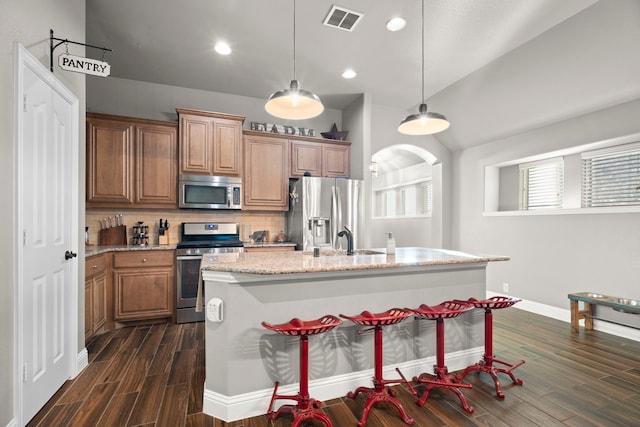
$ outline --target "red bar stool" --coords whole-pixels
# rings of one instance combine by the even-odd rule
[[[364,311],[359,315],[353,316],[349,316],[342,314],[339,315],[361,326],[372,326],[373,328],[359,330],[358,334],[374,329],[374,369],[373,388],[367,387],[359,387],[353,392],[348,392],[348,397],[355,399],[359,393],[365,393],[368,397],[361,419],[357,422],[358,426],[363,427],[366,423],[371,409],[376,402],[388,402],[395,406],[404,422],[409,425],[413,424],[414,420],[407,415],[403,407],[395,398],[396,392],[386,385],[401,383],[408,385],[412,393],[416,396],[416,393],[397,367],[396,370],[402,379],[392,380],[384,380],[382,374],[383,356],[382,327],[384,326],[396,324],[411,316],[411,312],[403,309],[393,308],[381,313],[371,313],[368,311]]]
[[[315,419],[319,420],[329,427],[334,426],[326,414],[319,410],[321,402],[309,396],[308,385],[308,343],[309,335],[323,333],[331,330],[343,322],[334,315],[326,315],[317,320],[305,321],[295,318],[286,323],[274,325],[264,322],[260,323],[264,327],[284,335],[300,336],[300,388],[297,395],[278,395],[277,390],[280,382],[276,381],[267,415],[272,421],[284,413],[291,413],[294,418],[292,427],[296,427],[303,421],[309,419]],[[296,405],[282,405],[277,411],[273,411],[273,404],[276,399],[285,399],[298,401]]]
[[[503,399],[505,395],[502,390],[500,382],[496,373],[504,373],[510,376],[513,383],[517,385],[523,385],[522,380],[515,377],[512,372],[516,368],[525,363],[524,359],[517,363],[512,364],[496,359],[493,353],[492,343],[493,339],[493,325],[492,310],[506,308],[510,307],[516,303],[522,300],[503,296],[496,296],[485,300],[478,300],[471,298],[467,301],[462,301],[473,305],[475,308],[483,308],[485,311],[485,352],[483,357],[477,364],[467,367],[457,378],[463,380],[470,372],[475,371],[485,372],[491,376],[495,384],[496,392],[498,398]],[[502,364],[507,368],[494,367],[494,363]]]
[[[427,384],[422,396],[417,402],[419,406],[423,406],[426,402],[431,390],[437,388],[444,388],[449,389],[457,395],[463,408],[469,413],[473,413],[474,408],[467,403],[466,399],[459,388],[471,388],[471,385],[460,382],[454,374],[449,374],[446,366],[444,362],[444,319],[456,317],[473,308],[473,305],[462,301],[446,301],[434,306],[430,306],[423,304],[418,309],[409,309],[419,318],[432,320],[436,320],[436,336],[437,340],[436,353],[436,364],[434,368],[435,375],[423,373],[418,376],[413,378],[413,381]]]

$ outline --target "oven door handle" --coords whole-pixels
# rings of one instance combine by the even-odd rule
[[[202,259],[202,255],[191,255],[189,256],[178,256],[177,255],[176,260],[180,261],[183,260],[189,260]]]

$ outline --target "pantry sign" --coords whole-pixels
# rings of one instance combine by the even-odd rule
[[[71,55],[67,53],[63,53],[59,55],[58,62],[59,67],[64,70],[104,77],[110,76],[110,65],[106,62],[101,61],[88,58]]]

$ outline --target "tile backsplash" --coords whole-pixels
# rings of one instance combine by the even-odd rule
[[[281,231],[285,231],[285,214],[279,212],[275,213],[265,212],[230,212],[222,211],[204,212],[187,210],[183,211],[172,211],[168,212],[144,210],[132,210],[122,211],[105,209],[95,210],[86,210],[85,218],[89,233],[89,245],[99,245],[98,236],[100,227],[99,220],[110,216],[115,219],[116,214],[123,214],[123,223],[127,228],[127,243],[131,245],[132,227],[142,220],[145,225],[149,226],[149,244],[158,244],[159,219],[168,220],[169,224],[168,234],[169,238],[169,244],[173,245],[178,243],[180,239],[180,226],[182,222],[234,222],[240,224],[240,240],[250,242],[249,235],[258,230],[268,230],[272,238]]]

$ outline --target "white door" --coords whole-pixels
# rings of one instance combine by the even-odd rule
[[[25,423],[35,415],[68,378],[74,376],[77,344],[77,257],[71,257],[77,250],[77,172],[77,146],[78,142],[77,101],[38,61],[23,60],[19,83],[20,100],[18,100],[17,173],[18,293],[18,332],[21,336],[21,375],[22,391],[20,396],[22,421]],[[23,58],[29,57],[28,52],[22,51]]]

